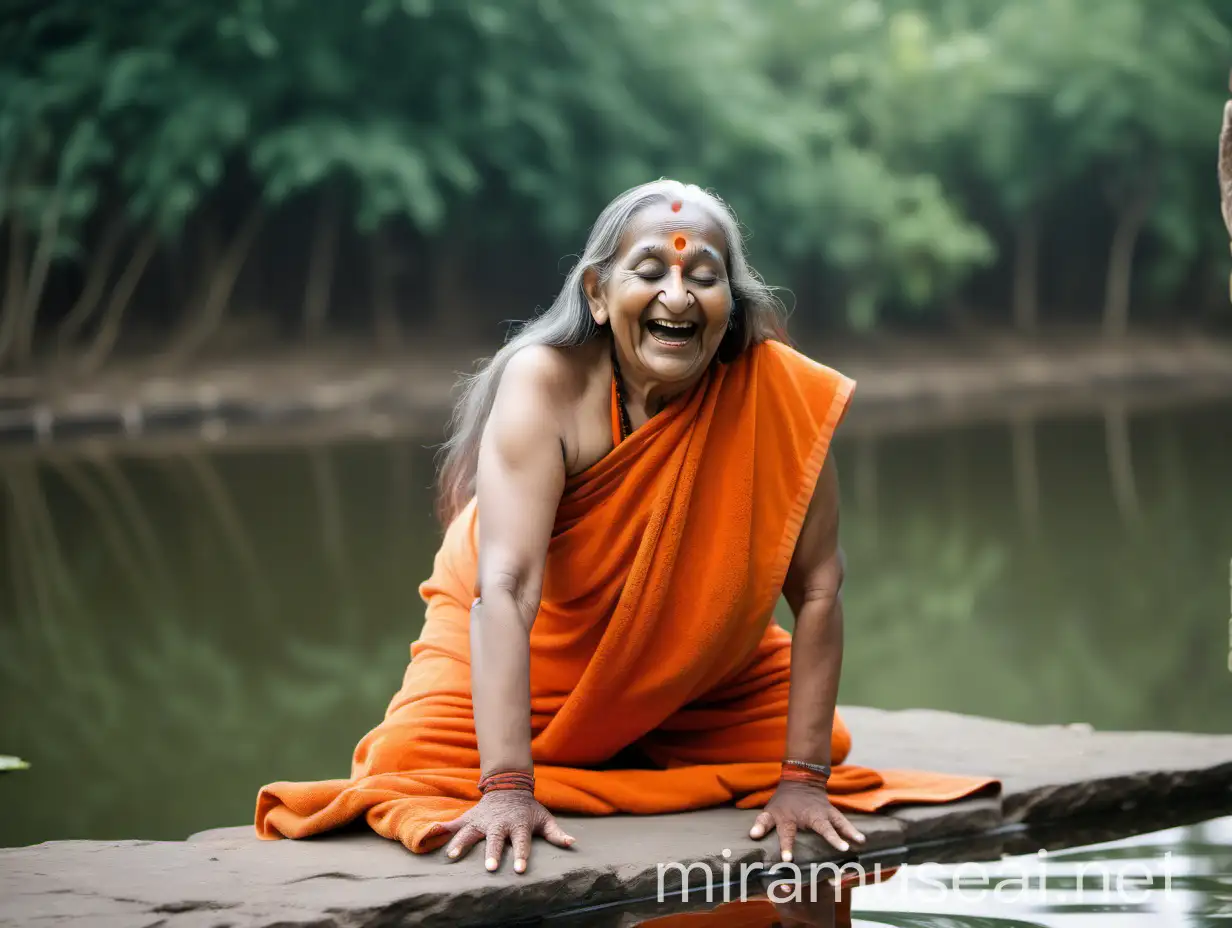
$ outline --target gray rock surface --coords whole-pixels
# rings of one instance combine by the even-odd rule
[[[724,808],[671,816],[567,819],[566,828],[580,840],[570,851],[537,842],[528,875],[515,875],[508,858],[499,874],[486,874],[477,855],[449,865],[439,853],[420,857],[360,828],[308,841],[259,841],[248,826],[208,830],[181,842],[119,841],[59,841],[0,851],[0,925],[162,926],[166,928],[506,924],[519,918],[656,895],[659,862],[708,863],[717,876],[726,861],[738,877],[741,865],[777,860],[774,840],[752,841],[746,837],[754,813]],[[860,854],[882,860],[961,860],[1028,852],[1027,825],[1052,824],[1048,846],[1089,842],[1094,821],[1110,822],[1100,839],[1192,821],[1193,802],[1204,802],[1211,816],[1232,811],[1232,735],[1097,732],[1084,725],[1031,726],[928,710],[889,711],[843,707],[856,744],[850,762],[875,767],[993,775],[1003,779],[1003,792],[943,805],[899,806],[882,815],[853,817],[868,839]],[[841,859],[812,835],[797,844],[797,862]],[[628,915],[611,912],[593,919],[627,924]]]

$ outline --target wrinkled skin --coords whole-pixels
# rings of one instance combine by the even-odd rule
[[[664,398],[679,392],[700,377],[715,355],[727,329],[733,300],[726,268],[727,245],[722,228],[705,207],[687,199],[675,210],[665,202],[646,206],[631,219],[606,280],[601,282],[595,269],[586,274],[584,286],[595,323],[610,328],[625,384],[634,401],[633,419],[635,427],[644,418],[635,407],[647,405],[656,410]],[[695,335],[679,347],[667,347],[653,336],[649,323],[660,320],[694,324]]]
[[[558,847],[567,848],[572,846],[575,839],[564,832],[549,811],[527,790],[495,790],[485,794],[476,805],[454,820],[441,824],[445,831],[454,834],[446,849],[448,860],[459,860],[481,840],[486,839],[485,867],[490,872],[499,868],[505,845],[511,840],[515,859],[514,870],[519,873],[525,872],[533,835],[540,835]]]
[[[818,786],[788,781],[781,783],[762,811],[757,815],[749,836],[759,840],[772,829],[778,832],[782,860],[791,862],[796,834],[802,828],[811,829],[840,851],[849,850],[849,841],[863,842],[865,838],[831,802],[825,790]]]

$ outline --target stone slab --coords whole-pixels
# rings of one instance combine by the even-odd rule
[[[754,813],[724,808],[670,816],[565,818],[565,827],[580,840],[567,851],[537,841],[529,873],[516,876],[507,857],[501,873],[484,873],[477,852],[458,863],[446,863],[440,853],[419,857],[360,828],[308,841],[259,841],[248,825],[204,831],[183,842],[118,841],[59,841],[0,851],[0,925],[69,924],[218,928],[506,924],[519,918],[656,895],[660,863],[706,864],[717,877],[726,862],[737,879],[742,865],[765,865],[778,859],[773,836],[757,843],[746,837]],[[889,711],[843,706],[856,743],[850,761],[867,766],[1000,776],[1005,784],[1002,794],[936,806],[894,806],[885,814],[853,817],[868,839],[859,854],[883,859],[983,859],[1025,848],[1027,827],[1052,825],[1051,846],[1064,846],[1066,823],[1074,822],[1073,844],[1091,832],[1093,816],[1115,817],[1123,834],[1180,824],[1190,804],[1203,800],[1214,813],[1232,811],[1232,736],[1094,731],[1083,725],[1031,726],[928,710]],[[809,835],[797,845],[796,862],[848,859]],[[668,870],[666,888],[680,884],[677,870]]]
[[[1096,731],[1086,724],[1029,725],[926,709],[892,711],[852,706],[841,710],[854,735],[851,762],[880,769],[912,767],[950,773],[994,776],[1002,780],[1002,816],[1009,822],[1056,820],[1078,812],[1111,812],[1146,802],[1184,801],[1197,795],[1214,794],[1232,798],[1232,736],[1163,732]]]

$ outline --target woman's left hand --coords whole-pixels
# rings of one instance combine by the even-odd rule
[[[825,789],[810,784],[793,782],[782,782],[755,821],[750,832],[750,838],[759,839],[772,829],[778,830],[783,861],[791,861],[795,837],[799,827],[808,828],[820,835],[841,852],[849,849],[848,839],[861,843],[866,839],[830,801]]]

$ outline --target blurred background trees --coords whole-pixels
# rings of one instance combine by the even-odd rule
[[[198,5],[47,0],[9,6],[0,39],[0,369],[23,369],[52,354],[88,374],[120,348],[182,360],[229,336],[250,344],[360,332],[391,348],[429,333],[493,342],[501,320],[524,318],[551,299],[598,209],[623,188],[664,174],[712,188],[732,203],[751,234],[751,257],[771,282],[793,290],[797,335],[840,329],[1089,326],[1115,338],[1133,325],[1185,327],[1226,325],[1224,237],[1215,203],[1214,156],[1232,41],[1232,7],[1214,0],[1001,0],[622,0],[363,0],[328,5],[307,0],[228,0]]]

